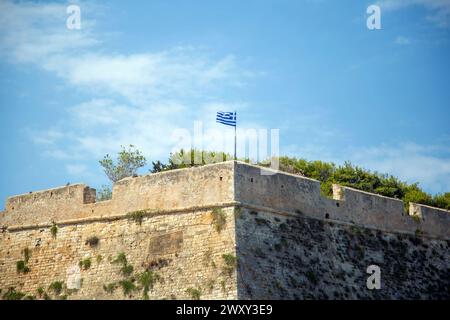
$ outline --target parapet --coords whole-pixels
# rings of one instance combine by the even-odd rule
[[[172,212],[208,207],[241,205],[269,211],[279,214],[302,215],[318,219],[350,224],[387,231],[412,233],[446,239],[450,238],[450,211],[412,203],[409,212],[405,212],[403,201],[337,185],[333,185],[333,199],[325,197],[320,193],[320,182],[309,178],[277,171],[273,171],[271,175],[261,175],[262,171],[271,170],[237,161],[229,161],[220,163],[191,168],[175,170],[136,177],[125,178],[114,185],[112,199],[95,203],[95,190],[83,184],[78,184],[7,198],[6,210],[0,214],[0,226],[29,226],[63,222],[71,220],[114,217],[141,210],[150,210]]]
[[[450,238],[450,211],[415,203],[410,203],[409,208],[409,216],[415,217],[416,225],[419,224],[423,225],[422,229],[419,229],[419,231],[423,231],[432,234],[440,235],[444,238]]]
[[[234,191],[233,178],[233,161],[216,163],[187,169],[180,169],[141,176],[134,178],[126,178],[116,183],[113,188],[113,195],[112,199],[115,212],[119,213],[128,211],[149,209],[158,210],[175,210],[183,208],[202,206],[209,206],[222,203],[232,202],[234,199],[233,195]]]
[[[237,161],[235,169],[235,192],[236,200],[244,204],[277,212],[293,213],[323,220],[327,220],[366,227],[385,231],[410,233],[446,239],[450,239],[450,211],[412,203],[408,213],[404,208],[404,204],[402,200],[387,197],[337,185],[333,185],[333,199],[328,198],[322,195],[319,181],[291,174],[280,172],[275,172],[271,175],[261,175],[261,170],[269,170]]]
[[[182,210],[188,208],[219,205],[224,202],[233,202],[233,162],[224,162],[205,166],[170,171],[122,179],[114,184],[111,200],[96,202],[96,190],[82,184],[76,184],[7,198],[5,211],[0,214],[0,226],[17,227],[42,226],[66,221],[87,220],[95,218],[110,218],[141,210],[170,211]]]
[[[26,224],[42,223],[46,222],[49,223],[71,215],[81,210],[85,204],[94,203],[96,195],[96,190],[89,187],[84,184],[75,184],[62,187],[19,195],[7,198],[6,202],[5,211],[0,220],[3,225],[28,223]]]

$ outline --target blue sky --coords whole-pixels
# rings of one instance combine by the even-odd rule
[[[450,0],[325,1],[197,1],[17,2],[1,0],[0,5],[0,135],[1,158],[0,207],[8,196],[82,181],[96,188],[108,182],[97,161],[106,153],[116,153],[121,145],[135,144],[151,160],[165,160],[174,146],[173,131],[178,128],[193,130],[193,121],[203,121],[205,131],[213,128],[227,130],[214,124],[215,111],[237,110],[239,127],[244,128],[280,128],[280,153],[313,160],[318,159],[342,163],[347,160],[370,169],[396,175],[409,182],[417,182],[430,193],[450,191],[450,59]],[[381,30],[368,30],[366,8],[373,2],[381,6]],[[66,8],[72,2],[81,7],[81,30],[68,30]]]

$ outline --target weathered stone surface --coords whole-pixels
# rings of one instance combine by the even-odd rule
[[[9,288],[42,298],[47,294],[53,298],[86,299],[137,299],[145,297],[139,278],[147,270],[153,285],[147,294],[150,299],[175,299],[192,298],[199,292],[202,299],[270,298],[289,299],[311,298],[328,299],[354,299],[449,298],[450,278],[449,254],[450,216],[447,211],[411,203],[410,213],[404,212],[402,201],[338,186],[333,187],[334,199],[322,198],[318,181],[288,174],[261,175],[261,168],[233,161],[211,165],[124,179],[114,185],[112,200],[95,203],[95,190],[80,184],[8,198],[5,212],[0,213],[0,278],[1,297]],[[382,274],[382,289],[371,291],[366,288],[367,268],[371,263],[380,266]],[[56,280],[64,283],[64,291],[58,296],[49,288]],[[17,270],[17,261],[24,261],[26,269]],[[122,252],[127,260],[116,261]],[[31,253],[26,262],[25,248]],[[45,292],[38,294],[38,288],[43,288]]]
[[[0,234],[0,287],[4,292],[11,287],[26,293],[37,295],[37,290],[40,286],[49,292],[48,288],[54,281],[63,281],[69,289],[80,289],[70,294],[69,299],[141,299],[143,295],[142,288],[125,295],[118,282],[131,279],[138,286],[139,274],[149,269],[160,277],[149,294],[150,299],[189,299],[188,288],[201,290],[201,298],[208,299],[228,298],[232,299],[237,297],[235,276],[224,276],[220,275],[223,264],[222,254],[235,254],[235,245],[233,208],[224,209],[226,223],[221,232],[217,232],[213,224],[203,224],[204,217],[211,214],[210,210],[163,215],[144,218],[141,225],[126,218],[113,221],[106,221],[59,227],[55,239],[48,228],[8,232]],[[28,263],[30,271],[24,274],[16,272],[16,262],[23,259],[22,251],[25,247],[30,249],[31,257]],[[133,266],[133,273],[129,276],[124,276],[121,272],[122,264],[113,262],[122,251],[125,255],[128,265]],[[86,244],[86,240],[94,235],[100,239],[95,247]],[[118,287],[111,293],[106,292],[103,287],[115,282]],[[78,267],[81,260],[90,259],[90,267],[86,269]],[[225,289],[220,285],[224,280]],[[38,246],[36,239],[40,239]]]
[[[303,217],[275,215],[267,212],[244,209],[240,217],[236,221],[236,243],[238,260],[238,299],[446,299],[450,299],[449,241],[398,233],[386,232]],[[378,265],[381,271],[381,290],[369,290],[366,285],[366,281],[369,276],[366,272],[369,265]]]

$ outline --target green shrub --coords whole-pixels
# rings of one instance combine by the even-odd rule
[[[146,214],[146,211],[144,210],[139,210],[141,211],[136,211],[127,213],[126,215],[128,219],[133,221],[140,225],[142,224],[143,219]]]
[[[56,224],[53,224],[51,228],[50,227],[50,231],[51,233],[53,238],[55,239],[57,235],[58,230],[58,226],[57,228]]]
[[[345,162],[342,166],[336,166],[335,164],[318,161],[309,161],[292,157],[280,157],[280,170],[287,172],[301,175],[321,181],[321,192],[325,195],[332,196],[332,184],[337,184],[389,197],[400,199],[404,201],[406,210],[408,210],[409,202],[413,202],[421,204],[434,206],[439,208],[450,209],[450,193],[440,194],[432,197],[419,188],[417,184],[408,184],[391,175],[382,174],[364,169],[353,165],[349,162]]]
[[[190,297],[193,300],[200,300],[201,294],[201,290],[193,288],[188,288],[186,291],[186,292]]]
[[[126,277],[130,276],[133,272],[134,271],[134,267],[131,265],[129,265],[125,254],[126,253],[122,252],[117,255],[117,257],[110,263],[115,264],[121,264],[122,266],[120,269],[121,274]]]
[[[223,269],[223,273],[226,275],[231,276],[235,269],[236,269],[237,259],[234,255],[230,254],[223,254],[222,257],[224,262]]]
[[[24,274],[29,272],[30,270],[29,266],[28,268],[28,263],[31,256],[31,251],[28,249],[30,248],[25,248],[21,252],[24,258],[24,260],[21,260],[16,262],[16,267],[17,273],[22,273]]]
[[[114,292],[117,287],[117,284],[115,283],[111,283],[107,285],[103,285],[103,288],[105,292],[110,293],[110,294]]]
[[[80,268],[84,270],[88,270],[91,267],[92,263],[91,258],[85,258],[87,259],[80,260],[79,264]]]
[[[26,294],[22,292],[18,291],[16,291],[14,287],[10,287],[7,292],[3,295],[3,299],[6,300],[20,300],[26,296]]]
[[[149,298],[148,294],[149,290],[153,289],[153,287],[156,282],[156,281],[160,279],[159,275],[151,271],[146,271],[138,275],[138,282],[139,282],[143,289],[143,298],[146,300],[150,299]]]
[[[42,296],[44,292],[45,291],[43,287],[39,287],[37,290],[38,296],[41,297],[42,297]]]
[[[61,281],[56,281],[52,283],[51,283],[48,289],[51,291],[53,291],[54,294],[58,296],[59,295],[60,295],[63,289],[64,285],[65,284]]]
[[[406,191],[403,199],[405,207],[405,210],[408,211],[409,209],[409,204],[410,202],[433,206],[433,201],[432,197],[428,194],[424,192],[415,184],[410,186],[409,186]]]
[[[124,252],[120,252],[117,256],[112,262],[114,264],[120,264],[125,265],[127,264],[127,260],[126,256]]]
[[[19,261],[17,261],[16,265],[17,273],[21,273],[25,274],[29,272],[30,270],[31,269],[27,266],[25,261],[21,260]]]
[[[127,277],[131,275],[133,273],[134,267],[131,265],[126,264],[122,266],[121,271],[122,274]]]
[[[97,236],[93,236],[89,237],[86,241],[86,245],[89,245],[91,247],[96,247],[98,244],[100,240],[99,239]]]
[[[130,280],[126,280],[126,279],[118,282],[118,283],[122,288],[124,296],[126,296],[130,294],[134,291],[136,290],[136,285]]]
[[[433,204],[434,206],[448,210],[450,210],[450,192],[446,192],[448,193],[438,194],[433,197]]]
[[[221,232],[225,226],[226,224],[226,216],[222,208],[214,208],[212,211],[213,225],[214,225],[217,232]]]

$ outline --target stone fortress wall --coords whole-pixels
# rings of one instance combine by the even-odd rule
[[[325,198],[320,191],[320,181],[286,173],[282,173],[271,175],[260,175],[262,168],[242,163],[236,163],[236,200],[250,206],[265,208],[278,212],[300,213],[309,217],[351,224],[386,231],[412,233],[420,232],[432,237],[448,239],[450,235],[450,216],[449,211],[418,204],[410,203],[409,211],[405,213],[403,200],[391,198],[333,184],[333,199]],[[270,172],[270,169],[263,169]]]
[[[235,161],[203,166],[123,179],[114,185],[112,200],[95,202],[95,189],[79,184],[7,198],[5,211],[0,213],[0,297],[11,288],[38,297],[52,294],[52,284],[59,281],[64,284],[64,293],[53,293],[53,298],[67,297],[71,299],[136,299],[144,297],[138,278],[146,270],[156,277],[148,294],[150,299],[180,299],[193,298],[212,299],[261,298],[411,298],[407,291],[397,296],[391,290],[380,296],[350,292],[339,292],[337,280],[329,280],[325,283],[314,281],[316,288],[311,287],[311,271],[305,265],[321,265],[305,258],[304,248],[313,243],[314,259],[339,265],[332,271],[352,270],[360,277],[349,279],[349,287],[362,286],[363,265],[358,265],[361,261],[385,263],[394,250],[381,246],[386,240],[380,236],[376,246],[370,239],[370,232],[385,236],[402,249],[405,235],[418,250],[404,254],[431,256],[415,267],[413,259],[405,258],[409,265],[402,266],[400,261],[391,262],[389,267],[411,270],[411,274],[404,279],[408,285],[415,276],[429,281],[430,287],[417,282],[406,287],[421,297],[449,298],[448,293],[440,286],[448,284],[449,264],[448,247],[450,235],[450,216],[448,211],[411,203],[410,212],[404,212],[402,201],[339,186],[333,186],[333,200],[321,195],[319,181],[280,172],[269,175],[260,174],[271,170]],[[342,250],[354,252],[350,239],[355,227],[366,230],[359,242],[370,247],[366,259],[353,260],[352,256],[342,258]],[[338,239],[335,233],[346,234],[339,239],[347,244],[341,251],[328,252],[326,248]],[[28,272],[18,272],[17,261],[24,261],[24,249],[29,249]],[[301,242],[297,237],[305,227],[317,229],[315,234],[308,233]],[[126,264],[114,262],[122,252],[127,258]],[[128,275],[122,271],[127,265],[133,269]],[[303,256],[303,262],[292,260],[293,256]],[[276,279],[267,279],[267,274],[276,274]],[[332,273],[323,278],[337,279]],[[129,291],[124,290],[131,284],[136,287]],[[97,238],[95,246],[88,241]],[[429,277],[426,270],[416,269],[431,268]],[[89,261],[89,268],[82,262]]]

